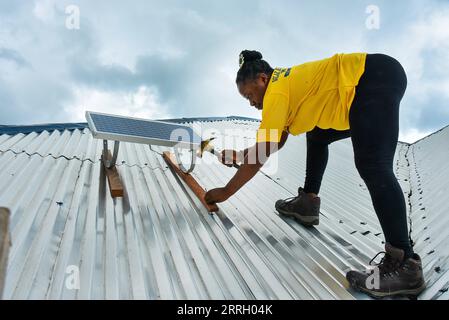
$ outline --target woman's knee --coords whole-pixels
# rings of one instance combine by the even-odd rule
[[[390,183],[391,179],[395,177],[394,172],[392,166],[389,162],[381,162],[383,161],[375,162],[368,162],[360,159],[355,161],[355,165],[362,179],[363,179],[367,186],[374,185],[381,186]]]

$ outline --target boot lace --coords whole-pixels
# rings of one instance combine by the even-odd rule
[[[304,189],[300,187],[298,190],[298,195],[290,198],[285,199],[284,201],[287,205],[288,204],[292,202],[302,196],[302,194]]]
[[[400,267],[400,263],[392,258],[389,254],[383,251],[377,254],[373,257],[369,263],[370,266],[373,266],[378,268],[379,270],[379,274],[384,277],[393,275],[393,273],[397,273],[397,272]],[[384,255],[379,263],[374,263],[375,259],[381,254],[385,254]]]
[[[288,198],[284,200],[285,204],[288,204],[292,202],[298,198],[299,197],[290,197],[292,198]]]

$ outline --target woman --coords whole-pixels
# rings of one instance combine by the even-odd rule
[[[349,271],[346,277],[353,287],[375,297],[383,297],[399,295],[417,295],[425,289],[420,257],[414,253],[408,231],[406,207],[403,193],[393,171],[393,160],[398,139],[399,123],[399,106],[407,85],[406,74],[399,62],[387,55],[358,53],[348,54],[337,54],[332,57],[295,66],[291,68],[271,68],[259,52],[244,50],[240,56],[240,66],[236,81],[240,94],[249,101],[251,105],[262,111],[262,119],[255,146],[240,152],[232,151],[233,161],[242,161],[240,169],[224,188],[210,190],[204,197],[209,204],[225,201],[236,192],[257,173],[270,154],[282,148],[289,134],[296,135],[307,132],[307,164],[305,186],[300,189],[297,197],[276,202],[276,209],[282,214],[295,217],[306,226],[317,225],[320,205],[319,190],[328,159],[328,145],[333,142],[350,137],[353,145],[355,165],[367,187],[386,240],[385,255],[378,266],[379,276],[376,287],[372,289],[373,277],[367,272]]]

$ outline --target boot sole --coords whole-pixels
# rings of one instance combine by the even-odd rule
[[[277,211],[281,214],[285,216],[294,218],[300,223],[305,226],[315,226],[319,225],[319,217],[315,216],[302,216],[297,213],[293,212],[285,211],[281,209],[276,208]]]
[[[404,296],[415,299],[418,295],[424,291],[426,287],[425,283],[418,288],[405,290],[400,290],[392,292],[377,292],[371,291],[367,289],[359,287],[355,288],[373,298],[378,299],[386,298],[389,297],[393,297]]]

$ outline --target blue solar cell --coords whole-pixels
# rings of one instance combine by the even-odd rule
[[[200,143],[201,139],[191,128],[186,126],[160,122],[154,121],[148,121],[136,119],[111,116],[108,115],[91,113],[90,116],[98,132],[110,133],[114,134],[125,135],[170,141],[179,141],[191,143]],[[174,134],[174,130],[178,130]]]

